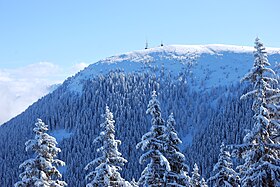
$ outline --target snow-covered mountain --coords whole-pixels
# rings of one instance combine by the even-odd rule
[[[174,75],[177,76],[182,70],[187,69],[192,72],[192,74],[196,82],[202,82],[205,84],[204,88],[210,88],[214,86],[221,86],[230,84],[239,81],[242,76],[246,74],[252,65],[254,47],[245,46],[225,45],[217,44],[213,44],[211,45],[172,45],[140,50],[114,56],[98,61],[76,75],[71,81],[69,85],[69,89],[75,91],[80,92],[82,87],[82,82],[100,74],[105,74],[112,70],[119,69],[126,73],[135,72],[147,72],[164,69]],[[275,66],[277,62],[280,62],[279,58],[280,54],[280,48],[267,48],[267,51],[273,66]],[[197,84],[193,84],[193,86],[198,86]]]
[[[216,160],[221,142],[230,143],[241,142],[244,135],[244,129],[250,127],[251,123],[250,101],[240,102],[239,97],[247,87],[239,84],[240,78],[246,74],[253,64],[253,47],[222,45],[172,45],[136,51],[110,57],[96,62],[74,76],[69,78],[60,86],[52,92],[28,108],[25,112],[6,123],[0,127],[0,172],[1,186],[12,186],[14,182],[18,180],[19,171],[18,167],[21,162],[33,155],[25,152],[24,142],[34,136],[32,131],[36,118],[42,118],[44,122],[50,126],[50,134],[57,137],[61,150],[60,159],[66,162],[66,167],[60,168],[67,183],[74,187],[85,186],[85,165],[96,156],[96,145],[92,144],[93,139],[100,133],[99,124],[103,121],[101,116],[104,112],[106,103],[114,114],[116,125],[116,137],[123,142],[119,149],[128,161],[124,168],[123,173],[126,179],[138,178],[144,166],[139,164],[140,150],[136,150],[135,146],[140,141],[141,137],[150,127],[150,118],[146,114],[146,109],[152,90],[157,91],[164,119],[173,111],[179,135],[183,141],[181,147],[187,157],[187,162],[191,167],[196,161],[203,176],[208,177]],[[278,62],[280,62],[280,48],[267,48],[271,67],[278,72]]]

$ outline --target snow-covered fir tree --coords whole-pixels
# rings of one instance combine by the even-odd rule
[[[220,152],[219,156],[218,161],[215,165],[213,170],[216,174],[207,180],[212,184],[216,187],[238,187],[240,182],[240,179],[237,173],[233,170],[232,165],[233,167],[231,156],[229,152],[229,151],[226,150],[226,147],[223,142],[220,147]]]
[[[140,178],[139,183],[145,186],[166,186],[166,181],[164,178],[164,174],[170,170],[170,166],[168,161],[164,155],[164,146],[165,144],[163,136],[166,128],[164,124],[165,123],[161,116],[161,112],[159,100],[158,102],[157,97],[156,91],[153,91],[152,98],[149,102],[148,107],[146,113],[152,115],[152,126],[149,132],[148,132],[142,136],[142,140],[136,145],[137,149],[141,148],[142,150],[147,152],[142,155],[139,161],[142,165],[145,161],[150,160],[146,167],[142,173]]]
[[[255,50],[254,55],[255,59],[253,67],[249,73],[241,80],[246,81],[250,81],[253,85],[253,90],[243,95],[242,98],[252,97],[254,99],[252,109],[254,112],[254,125],[252,130],[248,132],[244,139],[244,144],[239,145],[235,151],[235,155],[244,157],[245,163],[237,167],[241,174],[241,186],[256,186],[261,187],[276,186],[280,186],[280,144],[276,137],[279,136],[280,125],[279,120],[279,108],[278,104],[280,96],[278,89],[273,88],[273,84],[278,82],[273,76],[275,71],[267,67],[270,65],[268,61],[267,54],[263,45],[256,37],[255,44]]]
[[[195,163],[193,168],[192,175],[190,181],[191,187],[201,187],[201,181],[199,171],[199,169],[196,163]]]
[[[165,173],[166,184],[169,186],[174,186],[172,187],[181,186],[189,186],[189,182],[190,178],[188,175],[188,166],[184,163],[185,161],[185,157],[180,151],[179,147],[178,147],[182,142],[179,137],[178,138],[177,132],[175,129],[175,125],[176,123],[172,113],[171,113],[167,121],[166,128],[165,132],[163,136],[165,141],[165,146],[164,148],[165,152],[164,154],[168,161],[170,166],[170,170]]]
[[[56,147],[57,143],[55,138],[47,134],[48,127],[41,119],[37,119],[37,121],[35,124],[36,127],[32,130],[35,132],[35,139],[29,140],[25,143],[26,147],[26,151],[32,151],[36,154],[35,158],[29,159],[22,163],[19,167],[24,169],[24,172],[20,174],[21,181],[17,182],[14,187],[60,187],[67,186],[66,182],[59,179],[63,177],[62,176],[55,166],[62,166],[66,164],[58,159],[54,159],[61,150]]]
[[[95,166],[95,170],[91,171],[86,177],[86,180],[91,181],[85,186],[90,187],[119,187],[125,187],[130,186],[129,182],[125,181],[121,176],[119,172],[122,168],[121,167],[128,161],[123,158],[121,153],[118,151],[118,147],[121,143],[121,141],[115,139],[115,127],[114,122],[113,115],[110,111],[108,106],[106,106],[105,111],[105,122],[100,125],[103,130],[100,134],[94,141],[94,143],[100,142],[102,145],[97,151],[103,154],[86,165],[85,170],[89,170]]]
[[[200,182],[201,183],[201,187],[208,187],[207,183],[203,177]]]
[[[138,187],[139,186],[137,181],[133,178],[131,182],[130,181],[131,187]]]

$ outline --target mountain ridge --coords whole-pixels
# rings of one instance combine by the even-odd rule
[[[134,53],[143,54],[147,53],[164,51],[166,52],[170,52],[174,51],[180,53],[192,52],[203,53],[212,53],[212,54],[216,52],[227,51],[239,53],[243,53],[252,52],[255,50],[254,47],[250,46],[231,45],[227,44],[215,44],[195,45],[187,45],[173,44],[171,45],[167,45],[149,48],[147,49],[134,50],[132,51],[114,55],[111,56],[100,60],[102,63],[102,61],[106,61],[111,58],[114,57],[125,55],[134,54]],[[280,54],[280,48],[272,47],[266,47],[266,50],[268,54],[273,54],[277,53]]]
[[[93,63],[83,70],[78,73],[73,77],[71,79],[72,82],[69,87],[70,90],[79,93],[82,91],[81,82],[95,76],[109,72],[118,69],[126,73],[137,72],[144,72],[148,73],[156,69],[160,69],[164,68],[176,77],[182,69],[186,68],[196,76],[195,83],[202,82],[207,78],[208,87],[224,85],[222,82],[223,77],[220,76],[224,74],[225,80],[226,80],[225,84],[233,83],[248,71],[252,65],[254,48],[246,46],[227,45],[221,44],[209,44],[207,45],[170,45],[134,51],[112,56]],[[280,48],[270,48],[266,48],[269,56],[280,55]],[[207,73],[213,75],[210,77],[204,77]],[[235,73],[228,71],[230,67]],[[210,58],[212,63],[208,62]],[[235,63],[232,61],[238,61]]]
[[[215,44],[195,45],[182,45],[175,44],[171,45],[161,46],[145,49],[137,50],[132,51],[114,55],[100,60],[95,63],[104,62],[109,62],[113,60],[111,59],[116,59],[112,62],[118,62],[117,57],[121,57],[125,55],[133,57],[134,55],[132,54],[144,54],[156,52],[174,52],[179,54],[194,53],[200,54],[204,53],[213,54],[219,52],[223,52],[228,51],[226,52],[243,53],[249,53],[255,51],[254,47],[248,46],[231,45],[225,44]],[[266,50],[268,54],[280,54],[280,48],[270,47],[266,47]],[[124,60],[122,59],[120,58],[120,60]]]

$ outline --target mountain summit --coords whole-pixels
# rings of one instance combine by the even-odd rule
[[[210,88],[213,86],[217,86],[226,85],[237,82],[251,67],[253,59],[253,54],[254,48],[246,46],[225,45],[219,44],[211,44],[207,45],[171,45],[135,51],[109,57],[92,64],[84,70],[76,75],[71,81],[69,88],[74,91],[81,92],[81,82],[101,74],[105,74],[113,70],[119,70],[126,73],[137,72],[153,72],[163,70],[176,76],[185,69],[191,72],[195,81],[194,86],[198,87],[197,83],[202,83],[206,85],[202,88]],[[273,66],[275,66],[275,62],[279,61],[280,52],[280,48],[267,48],[266,51],[267,51]]]

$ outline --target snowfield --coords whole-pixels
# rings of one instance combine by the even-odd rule
[[[136,72],[152,72],[164,69],[171,73],[174,76],[178,76],[178,73],[185,69],[191,72],[195,81],[192,86],[205,90],[212,87],[216,87],[236,83],[251,68],[253,61],[253,54],[254,48],[246,46],[225,45],[219,44],[212,44],[208,45],[171,45],[130,52],[106,58],[90,65],[71,79],[71,83],[69,85],[69,90],[80,93],[82,90],[82,82],[93,77],[110,72],[117,69],[127,73]],[[276,64],[275,57],[280,56],[280,48],[266,48],[273,68]]]

